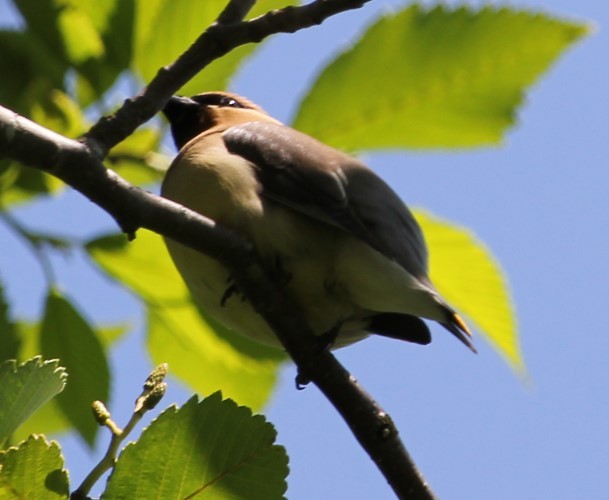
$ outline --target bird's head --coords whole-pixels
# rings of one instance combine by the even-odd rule
[[[236,124],[257,121],[276,121],[261,108],[247,99],[232,93],[222,92],[208,92],[189,97],[172,96],[162,111],[170,122],[172,135],[177,148],[181,149],[185,144],[198,135],[214,127],[225,129]]]

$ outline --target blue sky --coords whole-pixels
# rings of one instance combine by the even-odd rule
[[[407,203],[471,228],[497,256],[509,279],[518,316],[523,351],[530,375],[528,383],[518,379],[482,339],[476,339],[479,354],[475,356],[439,328],[433,327],[434,342],[426,348],[372,338],[336,353],[341,361],[394,418],[404,442],[436,493],[444,499],[536,499],[609,498],[609,313],[609,223],[609,126],[608,8],[604,0],[509,1],[510,4],[595,23],[596,33],[571,49],[531,91],[519,113],[519,123],[508,134],[502,147],[462,152],[404,152],[364,156],[365,161],[389,182]],[[287,447],[291,461],[288,497],[293,500],[320,498],[370,499],[393,498],[388,486],[334,411],[313,386],[299,392],[293,388],[294,368],[287,367],[266,414],[278,428],[278,441]],[[337,49],[349,43],[362,25],[394,2],[373,1],[360,11],[343,15],[305,33],[275,37],[239,75],[232,89],[254,100],[277,117],[287,122],[315,72]],[[54,258],[64,287],[91,317],[104,322],[131,318],[138,327],[117,349],[111,362],[119,378],[114,404],[124,416],[150,365],[142,349],[141,320],[136,302],[85,266],[80,255]],[[115,227],[103,212],[76,193],[68,193],[60,199],[20,208],[16,216],[33,226],[86,238]],[[19,316],[39,314],[44,280],[30,254],[1,226],[0,276]],[[73,480],[76,485],[102,451],[92,458],[74,439],[61,439]],[[174,380],[166,401],[184,402],[189,394]],[[1,20],[8,0],[0,0]]]

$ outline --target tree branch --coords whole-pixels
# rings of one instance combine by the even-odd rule
[[[368,453],[399,497],[413,499],[430,499],[434,497],[399,439],[397,430],[390,418],[328,351],[319,352],[314,334],[298,309],[269,277],[260,263],[251,244],[235,233],[184,207],[135,187],[104,166],[90,151],[85,144],[61,136],[7,109],[0,106],[0,151],[3,156],[52,174],[73,187],[110,214],[127,234],[133,237],[136,229],[143,227],[173,239],[218,260],[229,269],[239,287],[272,328],[302,373],[318,386],[343,417],[362,446]]]
[[[112,116],[102,118],[80,142],[66,138],[40,126],[0,106],[0,155],[44,171],[59,178],[108,212],[132,239],[140,226],[149,229],[215,258],[229,269],[237,284],[258,312],[270,325],[302,373],[318,386],[345,420],[358,440],[384,475],[398,497],[419,500],[435,498],[406,451],[390,418],[328,351],[319,352],[314,334],[298,309],[269,277],[259,260],[252,245],[235,233],[180,205],[132,186],[113,171],[106,169],[101,161],[110,149],[155,114],[172,94],[209,63],[242,44],[259,41],[274,33],[291,32],[320,23],[331,15],[363,5],[369,0],[318,0],[301,7],[290,7],[269,13],[251,21],[223,24],[219,21],[204,32],[194,44],[172,65],[161,70],[146,89],[139,95],[129,100]],[[232,0],[220,17],[229,20],[244,16],[253,2]],[[238,10],[225,13],[232,6]]]
[[[256,3],[256,0],[230,0],[220,15],[217,20],[217,24],[230,24],[242,21]]]
[[[139,126],[150,119],[161,109],[168,99],[207,65],[239,46],[249,43],[257,43],[269,36],[281,32],[290,33],[322,23],[325,19],[341,12],[359,8],[370,0],[317,0],[309,4],[297,7],[290,7],[270,12],[255,19],[231,24],[214,23],[172,64],[161,69],[142,93],[124,102],[123,106],[112,115],[101,118],[85,135],[83,139],[97,156],[102,159],[106,156],[109,150],[130,135]],[[237,15],[230,11],[226,16],[232,18]],[[220,17],[230,8],[231,2]],[[250,0],[242,0],[246,5]],[[243,14],[242,8],[237,14]]]

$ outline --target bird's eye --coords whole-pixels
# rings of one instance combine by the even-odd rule
[[[220,102],[220,106],[230,107],[234,107],[239,108],[243,107],[239,102],[234,99],[226,96],[222,98]]]
[[[247,106],[243,104],[238,100],[229,95],[221,93],[211,92],[201,94],[191,97],[192,100],[198,103],[203,106],[231,107],[236,108],[246,108]]]

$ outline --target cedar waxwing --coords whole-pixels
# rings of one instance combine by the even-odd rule
[[[252,242],[265,265],[283,279],[285,290],[300,307],[313,330],[319,335],[329,334],[334,348],[348,345],[372,333],[426,345],[431,339],[428,327],[420,318],[436,320],[474,351],[466,324],[437,293],[428,277],[426,247],[421,229],[406,206],[389,186],[361,162],[279,122],[247,99],[226,92],[209,92],[189,98],[171,97],[163,111],[171,125],[172,135],[179,152],[168,170],[162,186],[162,195],[214,220],[240,234]],[[242,297],[233,297],[229,271],[213,259],[168,239],[166,243],[174,262],[198,304],[212,317],[230,329],[270,345],[280,345],[272,330]]]

